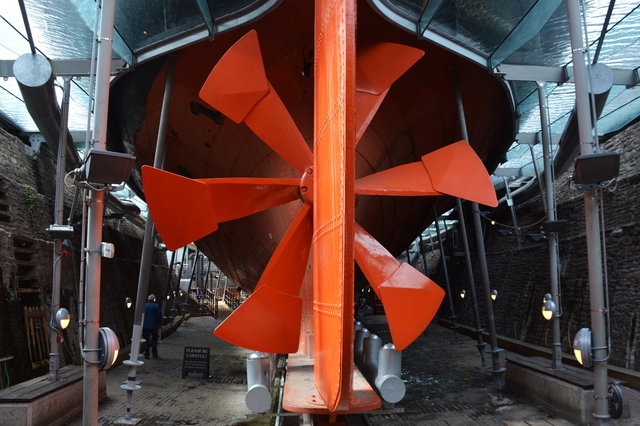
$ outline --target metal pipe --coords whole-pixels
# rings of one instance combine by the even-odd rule
[[[522,248],[521,238],[521,234],[517,219],[517,215],[516,212],[513,198],[511,196],[510,189],[508,183],[507,177],[504,177],[503,180],[505,187],[506,195],[507,199],[507,203],[510,209],[511,214],[514,227],[516,234],[517,245],[519,249]]]
[[[176,290],[174,290],[174,294],[171,312],[174,317],[177,311],[177,300],[180,288],[180,286],[186,254],[188,253],[188,246],[184,246],[182,249],[182,255],[179,269],[178,274],[178,281],[176,286]]]
[[[422,236],[422,231],[419,235],[419,253],[420,253],[423,265],[423,269],[424,275],[428,275],[427,267],[427,263],[426,258],[425,251],[423,247],[424,246],[424,242]]]
[[[536,181],[538,184],[539,193],[545,212],[548,212],[547,201],[545,197],[545,185],[543,182],[539,168],[535,156],[533,145],[528,145],[536,178]],[[513,195],[509,190],[509,198],[513,199]],[[505,187],[507,184],[505,181]]]
[[[166,308],[166,304],[165,303],[167,299],[167,295],[169,295],[171,291],[171,280],[173,272],[173,268],[175,261],[175,255],[176,251],[172,251],[168,272],[167,281],[166,279],[165,289],[162,296],[163,298],[163,308],[162,310],[163,314],[163,318],[166,314],[165,309]]]
[[[85,316],[85,305],[84,300],[86,281],[86,258],[87,210],[87,191],[82,188],[82,204],[81,227],[80,261],[79,270],[79,281],[78,285],[79,289],[78,306],[78,339],[81,350],[84,346]]]
[[[593,359],[594,393],[594,410],[593,414],[596,424],[603,425],[609,424],[609,419],[607,369],[607,343],[603,280],[599,209],[596,190],[584,190],[584,199],[586,234],[591,315]],[[585,62],[583,37],[580,22],[580,12],[577,0],[565,0],[571,41],[576,97],[576,106],[581,154],[585,155],[594,153],[593,145],[592,128],[590,111],[588,71]]]
[[[186,311],[186,309],[188,305],[189,295],[189,291],[191,287],[191,285],[194,280],[196,276],[196,269],[198,265],[198,261],[200,258],[200,252],[199,248],[198,248],[194,257],[194,261],[191,274],[187,288],[185,292],[185,298],[183,303]]]
[[[27,37],[30,47],[31,53],[35,55],[36,51],[32,34],[25,5],[23,0],[19,0],[19,4],[25,27],[27,33]]]
[[[432,204],[434,216],[434,222],[439,245],[445,280],[446,291],[449,304],[450,314],[449,318],[452,322],[452,328],[454,332],[454,339],[457,339],[456,331],[457,327],[455,320],[458,318],[455,314],[453,298],[451,291],[448,270],[444,248],[439,226],[438,213],[434,204],[433,206]],[[445,233],[446,231],[446,221],[445,223]]]
[[[497,336],[492,301],[490,295],[490,285],[486,255],[479,208],[478,203],[472,202],[472,208],[476,242],[476,246],[484,291],[484,297],[488,323],[491,348],[492,362],[492,373],[494,376],[499,399],[503,399],[504,379],[504,375],[505,369],[502,365],[500,354],[503,350],[498,347],[497,340]],[[456,103],[460,128],[464,140],[469,141],[462,99],[459,89],[458,84],[455,84]]]
[[[481,326],[481,322],[480,317],[477,298],[475,280],[473,274],[472,264],[470,255],[470,251],[466,229],[464,214],[462,208],[461,200],[456,197],[456,208],[458,212],[460,227],[465,255],[465,259],[467,274],[472,301],[472,306],[476,327],[477,347],[481,357],[482,367],[486,367],[484,352],[486,344],[484,341],[483,334],[484,330]]]
[[[150,214],[146,221],[143,240],[142,254],[139,272],[133,328],[129,364],[129,369],[127,381],[127,405],[124,420],[130,420],[132,391],[136,390],[137,366],[145,364],[138,360],[143,321],[145,310],[145,303],[148,293],[148,287],[153,254],[155,228]],[[153,167],[161,169],[164,158],[166,131],[169,113],[169,108],[173,84],[173,77],[174,63],[171,59],[168,65],[162,106],[155,150]]]
[[[83,396],[83,425],[90,426],[98,424],[98,391],[99,373],[98,369],[99,355],[98,351],[99,337],[100,298],[101,250],[104,204],[104,193],[99,191],[91,190],[88,214],[87,235],[87,273],[85,346],[83,350],[85,362],[84,367]],[[97,52],[95,117],[93,137],[96,143],[93,149],[106,150],[107,123],[108,113],[110,75],[115,13],[115,0],[102,0],[100,20],[100,28],[98,38],[99,43]]]
[[[60,307],[60,293],[62,264],[62,239],[55,239],[54,243],[52,279],[52,288],[50,312],[50,347],[49,368],[48,381],[54,381],[58,380],[59,361],[59,352],[60,346],[58,342],[58,336],[63,330],[58,330],[55,318],[57,312]],[[61,131],[59,135],[60,139],[58,145],[56,168],[56,182],[54,212],[54,225],[63,225],[64,221],[64,183],[66,152],[65,151],[67,131]],[[70,78],[65,78],[64,83],[62,109],[60,128],[66,130],[67,126],[69,111]]]
[[[561,304],[559,296],[558,249],[558,236],[556,232],[548,232],[549,263],[551,294],[556,307],[552,322],[552,369],[557,370],[562,369],[562,352],[560,330]],[[547,214],[547,222],[553,222],[557,220],[554,177],[552,171],[553,160],[551,150],[551,142],[548,119],[546,99],[544,91],[544,83],[538,81],[538,89],[539,105],[541,121],[542,143],[543,152],[545,185]]]

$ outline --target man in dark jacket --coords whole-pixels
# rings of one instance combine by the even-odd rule
[[[152,294],[148,296],[148,300],[145,305],[145,311],[143,325],[143,331],[142,335],[145,340],[144,351],[145,358],[149,359],[150,353],[150,348],[154,358],[158,358],[157,342],[158,340],[158,329],[162,324],[162,314],[160,305],[155,302],[155,295]]]

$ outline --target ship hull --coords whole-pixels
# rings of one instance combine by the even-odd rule
[[[252,24],[228,32],[212,40],[192,45],[172,54],[175,59],[175,73],[167,132],[168,149],[164,169],[191,178],[227,177],[299,177],[299,173],[277,155],[244,124],[237,124],[199,99],[198,92],[213,67],[229,47],[251,28],[258,32],[267,76],[284,103],[310,148],[313,148],[314,77],[313,73],[314,21],[313,2],[285,1],[272,12]],[[456,110],[452,72],[457,73],[465,110],[470,143],[490,172],[495,168],[513,139],[514,116],[508,91],[503,84],[486,70],[431,43],[419,40],[381,18],[364,1],[358,7],[356,48],[376,42],[393,42],[416,47],[425,51],[425,56],[393,85],[358,145],[356,153],[356,177],[361,177],[399,165],[419,161],[421,156],[461,139]],[[219,230],[195,242],[199,248],[236,284],[249,291],[254,288],[263,270],[302,203],[296,201],[241,219],[219,224]],[[142,65],[114,82],[112,89],[109,131],[110,149],[127,151],[136,154],[139,169],[142,165],[152,164],[169,56]],[[433,220],[433,203],[441,213],[454,202],[450,197],[398,197],[361,195],[356,197],[355,212],[357,222],[396,256]],[[141,188],[139,173],[135,172],[133,186]],[[356,273],[356,287],[362,285],[363,277]]]

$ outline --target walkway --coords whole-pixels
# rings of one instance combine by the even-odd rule
[[[193,317],[183,323],[177,331],[161,342],[159,347],[160,359],[148,359],[138,371],[138,378],[143,381],[141,390],[134,393],[133,416],[142,418],[140,425],[269,425],[273,418],[265,416],[251,416],[244,403],[246,387],[245,358],[250,351],[231,345],[211,335],[219,321],[211,317]],[[480,358],[473,339],[459,335],[459,343],[451,343],[454,336],[451,330],[432,324],[420,338],[403,353],[403,377],[407,385],[407,396],[395,407],[404,409],[404,413],[351,416],[347,419],[349,425],[505,425],[509,426],[532,425],[572,425],[567,421],[549,414],[535,404],[513,400],[507,405],[495,405],[494,386],[491,374],[480,365]],[[108,372],[108,400],[100,405],[100,420],[102,424],[111,424],[125,413],[126,393],[118,387],[126,380],[127,367],[119,366]],[[209,347],[211,352],[210,379],[205,380],[197,376],[181,379],[182,358],[185,346]],[[635,400],[632,405],[631,418],[611,423],[623,425],[640,424],[640,401]],[[390,340],[382,321],[366,324],[380,334],[384,344]],[[296,417],[285,417],[284,425],[297,425]],[[80,418],[71,425],[81,425]]]

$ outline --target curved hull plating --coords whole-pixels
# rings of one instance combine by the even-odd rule
[[[175,52],[175,75],[167,133],[168,152],[165,164],[165,170],[193,178],[224,177],[300,177],[298,173],[250,131],[245,124],[237,124],[209,106],[198,97],[199,91],[211,70],[228,48],[251,28],[258,32],[267,76],[293,118],[309,146],[313,145],[313,97],[314,11],[313,2],[285,1],[271,13],[250,25],[224,34],[214,40],[199,43]],[[394,84],[358,145],[356,153],[356,177],[361,177],[399,165],[419,161],[421,156],[461,139],[456,113],[452,72],[457,73],[464,104],[470,143],[491,172],[513,140],[513,113],[509,96],[504,86],[487,71],[443,49],[400,30],[378,16],[364,1],[358,7],[356,47],[360,48],[374,42],[393,42],[416,47],[425,51],[425,56]],[[302,200],[289,203],[242,219],[221,223],[218,230],[195,243],[237,284],[249,290],[254,288],[264,268],[300,207]],[[168,56],[140,66],[115,82],[112,89],[109,133],[110,149],[134,152],[139,165],[152,164],[161,107]],[[442,212],[452,204],[451,197],[391,197],[360,195],[356,197],[356,220],[394,255],[405,248],[432,219],[432,203]],[[139,173],[133,175],[140,187]]]

